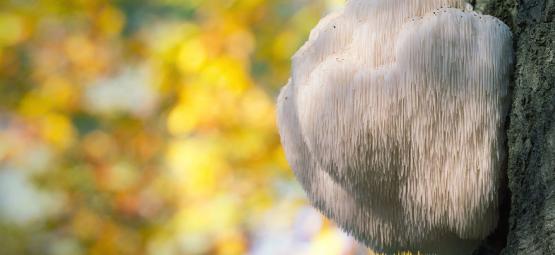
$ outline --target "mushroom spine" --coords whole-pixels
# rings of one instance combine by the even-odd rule
[[[512,41],[510,29],[496,18],[467,10],[463,0],[350,0],[343,9],[327,15],[313,30],[308,40],[293,57],[291,78],[278,97],[278,127],[287,159],[314,206],[359,240],[378,251],[391,252],[408,250],[444,254],[463,253],[489,234],[497,224],[498,191],[501,179],[501,165],[505,158],[503,129],[508,107],[508,86],[513,63]]]

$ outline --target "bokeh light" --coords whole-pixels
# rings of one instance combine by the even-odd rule
[[[337,228],[309,205],[305,195],[289,168],[280,145],[275,122],[275,97],[288,78],[290,58],[306,39],[310,30],[325,13],[341,5],[343,1],[273,0],[7,0],[0,3],[0,255],[28,254],[67,255],[90,254],[106,255],[241,254],[263,255],[284,254],[367,254],[366,250]]]

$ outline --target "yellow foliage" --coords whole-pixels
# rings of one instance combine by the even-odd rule
[[[108,37],[114,36],[119,34],[123,28],[125,24],[125,17],[122,12],[115,8],[110,6],[106,6],[100,11],[98,19],[99,28],[100,32],[104,34]]]
[[[302,192],[288,168],[275,127],[275,98],[278,88],[288,80],[290,56],[305,38],[325,8],[321,1],[299,3],[294,1],[254,0],[72,1],[43,0],[39,1],[0,1],[0,145],[0,174],[7,167],[22,168],[43,198],[49,198],[51,192],[66,198],[59,213],[17,227],[0,213],[0,236],[10,236],[9,241],[0,241],[2,254],[21,254],[36,247],[45,247],[44,254],[148,254],[163,255],[186,254],[265,254],[262,248],[278,245],[285,255],[307,250],[320,254],[338,254],[353,242],[345,242],[335,229],[324,226],[312,232],[303,229],[303,221],[293,224],[302,213],[297,209],[306,205]],[[107,114],[93,107],[118,108]],[[310,217],[319,219],[320,215],[314,212]]]
[[[74,143],[75,139],[75,132],[72,125],[66,116],[61,114],[53,113],[48,113],[43,116],[39,117],[39,126],[40,132],[42,136],[48,143],[52,144],[55,148],[62,149],[66,149]]]
[[[207,57],[206,54],[206,49],[205,49],[202,41],[198,38],[192,38],[182,43],[179,50],[177,58],[177,64],[181,71],[185,74],[187,74],[200,71],[201,68],[205,62]]]
[[[199,116],[197,112],[193,112],[186,104],[179,104],[171,110],[167,119],[167,126],[170,133],[175,135],[182,134],[186,134],[192,130],[197,125]]]
[[[200,74],[199,82],[206,86],[213,86],[220,90],[225,90],[235,94],[239,94],[244,91],[248,87],[252,85],[246,73],[245,67],[239,60],[228,57],[221,57],[210,62]]]
[[[13,13],[4,13],[0,12],[0,31],[2,31],[0,34],[0,47],[5,46],[10,46],[20,42],[24,38],[25,34],[25,28],[24,21],[23,17],[21,17]]]
[[[167,156],[167,161],[171,172],[174,177],[174,180],[186,197],[205,197],[214,194],[218,185],[219,178],[225,178],[226,164],[222,159],[221,151],[210,141],[198,139],[185,139],[187,140],[177,141],[169,145]]]

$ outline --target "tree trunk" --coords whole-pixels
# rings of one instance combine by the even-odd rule
[[[514,75],[514,82],[511,87],[512,106],[509,116],[507,137],[508,155],[507,173],[509,191],[505,206],[511,210],[500,208],[508,214],[504,221],[502,214],[498,229],[474,254],[498,254],[501,249],[503,255],[548,255],[555,254],[555,0],[478,0],[473,2],[477,10],[501,19],[510,26],[514,34],[514,44],[516,56],[516,63]]]

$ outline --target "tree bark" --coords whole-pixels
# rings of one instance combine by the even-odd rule
[[[511,89],[512,106],[509,116],[507,136],[508,156],[507,172],[509,195],[505,201],[505,205],[501,205],[501,218],[498,229],[474,254],[536,255],[548,255],[555,254],[555,0],[476,0],[475,5],[477,10],[499,18],[509,25],[513,31],[516,60],[514,79]],[[508,213],[507,217],[503,218],[503,213]]]

